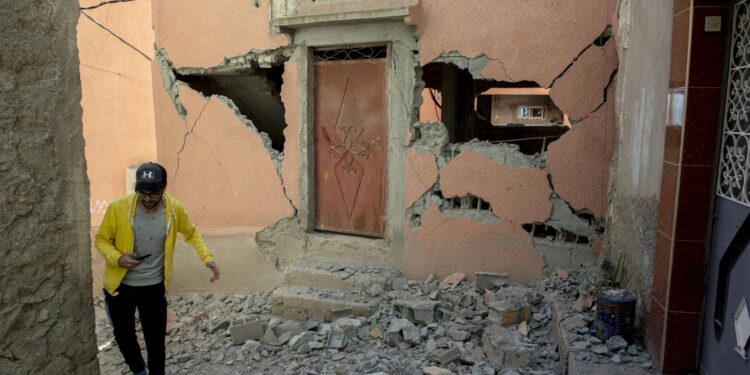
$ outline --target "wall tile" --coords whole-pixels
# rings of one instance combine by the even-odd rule
[[[685,10],[689,9],[691,4],[691,0],[674,0],[673,9],[673,14],[677,14]]]
[[[662,372],[665,374],[682,374],[693,373],[697,368],[698,337],[700,328],[700,313],[679,313],[671,312],[667,314],[665,345]]]
[[[720,88],[696,88],[692,87],[687,90],[685,121],[685,126],[692,125],[691,129],[715,129],[719,122],[722,99],[721,95],[722,93]]]
[[[667,296],[669,285],[669,276],[671,260],[671,254],[672,240],[661,233],[657,232],[656,246],[654,255],[654,259],[652,289],[652,299],[656,300],[661,306],[667,306]]]
[[[669,297],[670,300],[668,305],[669,311],[696,312],[700,312],[704,293],[704,287],[705,269],[704,264],[706,256],[705,243],[697,241],[675,241],[672,253],[672,268],[670,280],[670,289],[672,292]]]
[[[730,28],[727,13],[728,13],[728,7],[696,7],[693,11],[693,26],[690,54],[690,64],[689,87],[713,87],[720,88],[722,83],[727,31]],[[722,16],[722,32],[704,32],[705,16]]]
[[[706,237],[711,195],[711,181],[714,171],[714,167],[694,166],[682,166],[680,171],[679,194],[677,202],[678,206],[677,210],[674,240],[692,240],[703,241]]]
[[[685,87],[686,83],[688,56],[688,48],[690,37],[690,12],[683,12],[673,18],[670,76],[669,88]]]
[[[679,166],[667,162],[663,163],[661,188],[659,205],[658,222],[657,228],[665,234],[671,237],[673,234],[673,226],[675,211],[675,204],[677,197],[677,185]]]

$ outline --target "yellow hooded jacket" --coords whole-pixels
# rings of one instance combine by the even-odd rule
[[[95,238],[96,247],[105,259],[105,267],[103,281],[104,289],[111,294],[115,292],[128,270],[118,266],[118,259],[125,253],[133,251],[134,239],[134,232],[133,227],[138,193],[132,193],[110,203]],[[170,278],[173,262],[173,255],[177,232],[182,233],[186,242],[193,246],[200,259],[204,264],[213,260],[213,254],[206,246],[196,228],[190,221],[184,208],[178,200],[164,193],[163,197],[166,205],[166,232],[164,266],[164,278],[165,288],[169,288]]]

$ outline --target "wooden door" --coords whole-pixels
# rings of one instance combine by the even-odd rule
[[[379,237],[384,235],[385,222],[386,154],[385,87],[385,58],[316,62],[314,68],[314,135],[315,229],[319,230]]]

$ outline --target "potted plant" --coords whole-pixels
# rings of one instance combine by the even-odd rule
[[[630,343],[633,342],[635,310],[637,299],[636,295],[623,287],[628,283],[625,280],[623,267],[624,261],[624,255],[622,255],[614,268],[610,268],[609,276],[600,287],[597,294],[596,318],[593,327],[598,338],[605,342],[610,338],[614,336],[621,336]]]

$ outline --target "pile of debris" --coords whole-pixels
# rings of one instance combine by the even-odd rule
[[[554,312],[549,287],[563,295],[578,293],[570,278],[563,280],[556,276],[543,279],[527,287],[509,283],[506,274],[477,273],[475,282],[466,281],[463,274],[454,274],[441,281],[432,276],[425,281],[407,280],[399,276],[390,280],[379,308],[369,317],[339,316],[329,321],[296,321],[271,315],[271,297],[269,292],[243,295],[203,294],[169,296],[170,313],[167,342],[167,372],[173,374],[434,374],[562,374],[564,370],[553,335]],[[97,319],[102,373],[129,373],[115,345],[100,299],[97,303]],[[607,351],[613,357],[619,354],[621,362],[635,362],[634,358],[648,358],[638,349],[616,345]],[[593,347],[597,345],[585,330],[589,322],[590,312],[583,311],[565,319],[578,317],[586,323],[577,330]],[[583,344],[577,344],[576,348],[591,349]],[[592,352],[591,356],[605,356]]]

